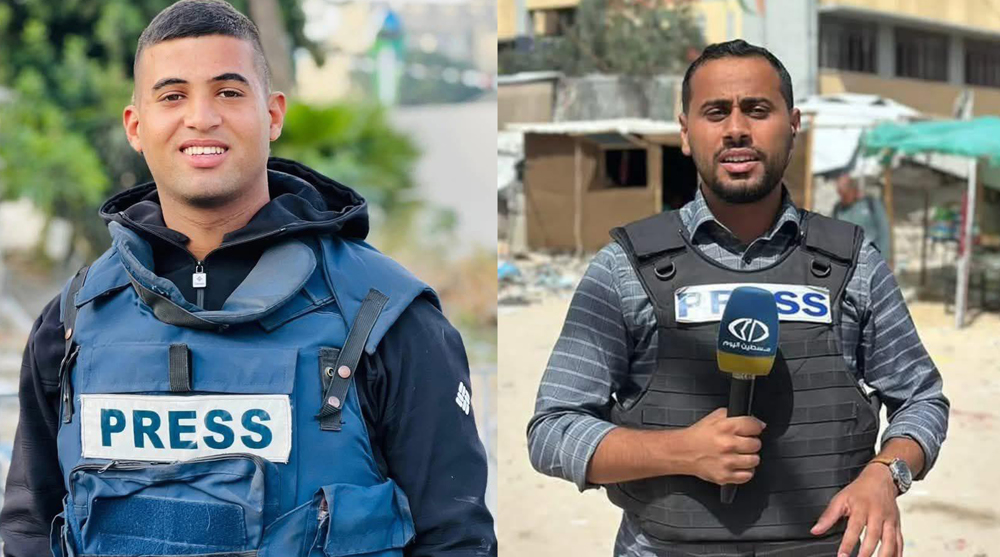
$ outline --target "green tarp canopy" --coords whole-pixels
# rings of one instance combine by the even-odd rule
[[[907,154],[932,152],[988,159],[993,166],[1000,166],[1000,117],[986,116],[968,120],[930,121],[905,124],[883,123],[868,132],[864,140],[865,149],[868,154],[873,154],[887,150]]]

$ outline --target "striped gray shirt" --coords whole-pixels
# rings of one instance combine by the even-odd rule
[[[655,311],[623,249],[613,241],[596,254],[575,292],[562,331],[550,357],[538,391],[535,413],[528,425],[529,454],[533,466],[542,473],[574,482],[581,490],[598,487],[586,481],[587,466],[601,439],[616,426],[608,421],[613,400],[631,401],[641,394],[656,367],[657,335]],[[896,437],[909,437],[921,445],[927,461],[921,477],[932,467],[947,432],[949,402],[942,392],[942,378],[921,342],[893,274],[878,251],[866,240],[844,296],[841,329],[846,364],[866,387],[875,390],[885,407],[890,421],[881,442]],[[699,189],[694,200],[679,210],[690,241],[708,257],[732,269],[755,270],[770,266],[798,242],[800,214],[785,190],[779,216],[769,232],[746,246],[714,218]],[[636,518],[625,513],[614,552],[618,556],[664,556],[663,549],[642,533]]]

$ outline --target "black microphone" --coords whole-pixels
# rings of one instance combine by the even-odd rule
[[[741,286],[734,289],[728,298],[720,324],[717,343],[717,361],[719,370],[732,376],[727,416],[734,417],[750,415],[753,391],[754,379],[759,376],[765,376],[771,372],[778,348],[779,324],[776,302],[772,293],[761,288]],[[721,488],[721,503],[730,504],[734,499],[737,485],[727,484]]]

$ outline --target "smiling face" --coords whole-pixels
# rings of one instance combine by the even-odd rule
[[[280,136],[285,110],[284,94],[267,92],[251,43],[223,34],[167,40],[144,49],[136,66],[135,104],[126,107],[123,117],[127,137],[133,148],[144,155],[161,196],[186,205],[204,208],[222,206],[256,188],[266,188],[266,164],[269,153],[269,143]]]
[[[698,68],[691,78],[691,97],[688,111],[680,116],[683,153],[692,156],[703,182],[718,198],[730,203],[750,203],[764,198],[780,183],[787,165],[794,136],[798,131],[800,118],[798,109],[789,110],[781,93],[778,73],[765,58],[757,56],[744,57],[727,57],[708,61]]]

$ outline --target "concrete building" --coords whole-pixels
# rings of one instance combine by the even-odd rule
[[[974,115],[1000,113],[1000,4],[987,0],[738,0],[688,0],[708,43],[740,38],[766,47],[782,60],[792,76],[796,97],[847,92],[872,94],[890,98],[933,116],[952,116],[954,101],[964,88],[975,91]],[[581,0],[498,0],[498,48],[510,48],[519,37],[558,34],[562,24],[571,23]]]

